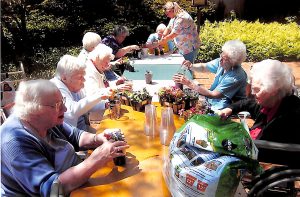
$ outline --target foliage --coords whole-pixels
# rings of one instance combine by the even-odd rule
[[[281,24],[277,22],[273,22],[268,24],[257,21],[253,22],[235,20],[231,21],[217,22],[212,23],[207,20],[201,28],[200,33],[200,37],[202,41],[202,45],[200,48],[198,56],[198,61],[206,62],[218,57],[222,46],[228,40],[238,39],[244,42],[247,47],[247,61],[259,61],[268,58],[281,60],[300,59],[300,27],[294,22],[286,24]]]
[[[158,94],[161,101],[171,103],[177,104],[184,103],[185,97],[185,96],[184,92],[180,89],[174,86],[170,86],[168,87],[163,87],[158,90]]]
[[[149,99],[152,98],[146,88],[142,88],[144,89],[138,91],[134,91],[130,94],[128,94],[128,98],[132,101],[130,102],[136,102],[138,103]]]

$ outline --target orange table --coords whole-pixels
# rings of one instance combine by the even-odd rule
[[[121,128],[125,135],[126,140],[130,146],[126,154],[126,167],[116,167],[112,162],[108,163],[105,167],[100,169],[94,173],[86,184],[71,193],[71,197],[112,196],[123,196],[134,197],[147,196],[164,197],[171,196],[165,183],[162,173],[162,161],[168,147],[161,145],[159,137],[151,138],[144,134],[144,122],[145,114],[142,112],[133,111],[131,106],[122,106],[122,117],[117,120],[110,120],[107,115],[100,125],[95,125],[96,129],[100,132],[107,128]],[[177,115],[174,116],[175,125],[177,129],[184,123],[184,119],[179,119]],[[160,124],[161,110],[160,104],[154,103],[157,108],[158,125]]]

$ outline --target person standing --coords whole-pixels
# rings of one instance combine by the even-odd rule
[[[200,39],[198,34],[196,25],[192,17],[175,2],[168,1],[164,6],[164,11],[166,15],[170,20],[168,25],[164,32],[161,40],[159,40],[158,45],[162,45],[166,43],[166,42],[170,40],[174,40],[175,45],[178,49],[178,52],[183,55],[183,57],[193,63],[197,55],[200,44]]]

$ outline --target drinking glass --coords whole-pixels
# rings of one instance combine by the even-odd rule
[[[157,130],[157,120],[156,109],[154,105],[152,104],[147,104],[145,107],[145,124],[144,126],[145,134],[148,136],[154,137],[158,135]]]
[[[171,107],[165,107],[167,108],[163,108],[161,112],[161,118],[160,135],[160,140],[162,145],[169,145],[170,142],[173,136],[176,129],[174,122],[173,111]]]

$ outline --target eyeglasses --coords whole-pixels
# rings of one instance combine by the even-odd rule
[[[65,106],[66,99],[64,96],[61,101],[58,102],[53,105],[42,105],[40,106],[45,106],[53,108],[58,112],[62,107],[64,104]]]

